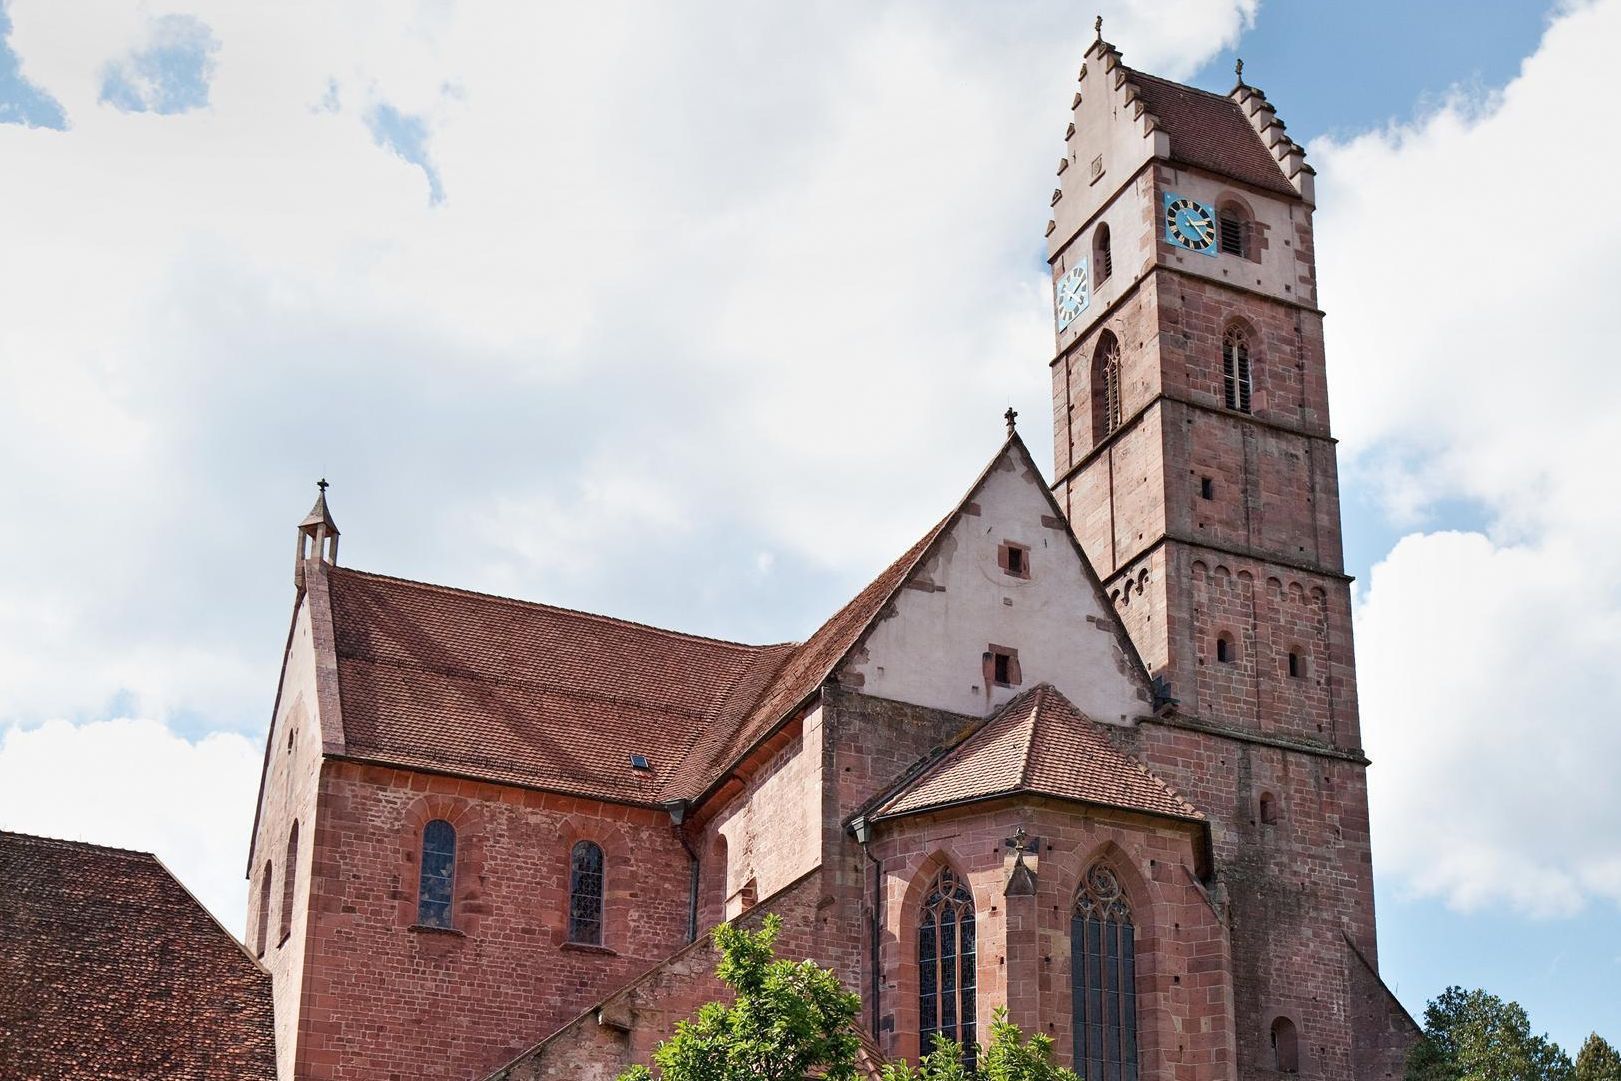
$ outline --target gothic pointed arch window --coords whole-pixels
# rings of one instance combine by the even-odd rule
[[[604,856],[600,845],[588,840],[581,840],[574,845],[571,854],[568,942],[589,945],[603,945],[603,904]]]
[[[1105,863],[1095,864],[1086,872],[1078,893],[1071,925],[1072,985],[1074,1028],[1074,1070],[1086,1081],[1136,1081],[1138,1074],[1135,955],[1135,934],[1130,903],[1115,872]]]
[[[1249,335],[1241,325],[1235,324],[1228,328],[1223,337],[1222,351],[1223,359],[1224,397],[1227,408],[1247,413],[1251,411],[1252,382],[1251,349]]]
[[[976,1038],[976,935],[974,907],[971,892],[963,881],[949,868],[942,868],[934,878],[924,898],[919,926],[918,952],[920,1012],[920,1053],[928,1052],[937,1033],[960,1043],[971,1066]]]
[[[448,929],[453,927],[452,901],[455,872],[457,838],[455,828],[447,820],[435,819],[425,825],[422,837],[417,922],[419,926]]]
[[[1096,440],[1099,441],[1120,427],[1123,418],[1121,389],[1120,350],[1118,340],[1112,332],[1106,331],[1101,335],[1093,356],[1092,373],[1093,423]]]

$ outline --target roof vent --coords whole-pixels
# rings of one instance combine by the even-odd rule
[[[649,771],[652,767],[649,759],[646,755],[640,754],[630,754],[630,764],[633,769],[644,771]]]

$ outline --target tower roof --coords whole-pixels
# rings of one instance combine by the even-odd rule
[[[319,491],[317,499],[309,512],[299,524],[300,530],[312,530],[323,525],[329,535],[338,535],[340,531],[332,517],[325,497],[326,489],[330,486],[324,478],[317,485]]]
[[[1144,110],[1155,118],[1170,141],[1170,160],[1221,174],[1264,189],[1288,195],[1297,195],[1280,164],[1235,99],[1167,80],[1120,65],[1126,81],[1135,86]],[[1260,95],[1252,88],[1243,88],[1251,95]],[[1281,132],[1281,121],[1273,125]]]

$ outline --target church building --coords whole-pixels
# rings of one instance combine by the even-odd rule
[[[780,954],[825,964],[862,997],[863,1067],[917,1055],[937,1032],[973,1045],[998,1007],[1027,1033],[1045,1033],[1085,1081],[1398,1078],[1417,1027],[1379,978],[1368,807],[1312,230],[1313,172],[1265,96],[1242,79],[1223,97],[1131,70],[1100,33],[1081,66],[1047,231],[1056,302],[1052,376],[1055,476],[1043,477],[1008,413],[1006,438],[935,526],[802,643],[748,645],[345,567],[324,490],[298,531],[296,593],[249,854],[248,945],[273,975],[279,1077],[291,1079],[608,1079],[649,1052],[701,1003],[720,996],[709,929],[781,916]]]

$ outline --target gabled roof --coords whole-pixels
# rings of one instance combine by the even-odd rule
[[[1171,160],[1215,172],[1280,194],[1299,196],[1237,102],[1230,98],[1159,78],[1121,65],[1126,79],[1138,88],[1143,105],[1169,137]]]
[[[1082,715],[1057,688],[1043,682],[1012,700],[968,738],[881,800],[865,817],[875,821],[966,803],[1018,794],[1036,795],[1202,822],[1205,816],[1132,757],[1113,748],[1102,725]]]
[[[655,804],[669,779],[677,775],[698,733],[733,729],[793,647],[753,646],[678,633],[618,619],[329,566],[325,578],[331,605],[346,757],[622,801]],[[646,755],[650,770],[632,768],[631,754]]]
[[[233,1081],[277,1077],[270,977],[152,855],[0,831],[0,1075],[23,1078],[103,1077]]]

